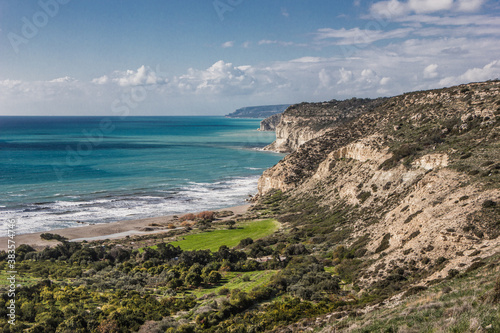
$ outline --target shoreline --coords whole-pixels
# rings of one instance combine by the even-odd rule
[[[39,237],[43,233],[48,233],[57,234],[67,238],[70,241],[82,241],[86,240],[90,241],[102,239],[119,239],[134,235],[146,235],[170,231],[173,229],[160,229],[157,227],[165,227],[170,223],[174,222],[174,215],[167,215],[157,217],[131,220],[123,220],[114,222],[82,226],[78,226],[61,229],[16,235],[14,239],[16,248],[23,244],[27,244],[37,249],[42,249],[47,246],[53,246],[60,243],[54,240],[44,240]],[[243,214],[253,205],[251,203],[242,205],[212,210],[215,211],[223,211],[228,210],[232,211],[234,215]],[[0,251],[6,251],[8,244],[8,237],[0,237]],[[153,223],[160,226],[151,226]]]

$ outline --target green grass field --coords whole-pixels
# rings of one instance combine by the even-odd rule
[[[274,219],[267,219],[267,220],[247,222],[238,224],[235,229],[221,229],[184,236],[182,240],[170,243],[175,246],[180,246],[181,249],[189,251],[196,250],[208,249],[212,251],[217,251],[221,245],[225,245],[231,248],[239,244],[241,240],[249,237],[255,240],[271,234],[277,230],[280,224]]]
[[[213,293],[217,294],[222,288],[226,288],[230,290],[237,289],[243,291],[248,292],[257,287],[265,284],[269,282],[274,275],[279,271],[275,270],[268,270],[266,271],[238,272],[229,272],[223,273],[223,278],[220,285],[212,288],[199,289],[189,292],[191,294],[197,297],[197,298],[207,294]]]
[[[180,246],[181,249],[187,251],[208,249],[212,251],[217,251],[221,245],[225,245],[231,248],[239,244],[242,239],[250,237],[255,240],[271,234],[279,228],[279,223],[273,219],[266,219],[268,220],[246,222],[237,224],[235,229],[219,229],[212,231],[198,233],[184,236],[182,240],[169,243],[175,246]],[[153,245],[151,248],[155,249],[157,247]]]

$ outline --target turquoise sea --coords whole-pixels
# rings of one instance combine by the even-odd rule
[[[105,223],[120,220],[133,219],[227,207],[244,203],[247,197],[256,193],[258,176],[266,169],[277,163],[284,155],[259,150],[274,140],[275,133],[257,131],[260,119],[232,119],[220,117],[74,117],[0,117],[0,220],[17,219],[17,233],[35,232],[95,223]]]

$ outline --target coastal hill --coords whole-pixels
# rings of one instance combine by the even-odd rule
[[[282,113],[290,104],[283,104],[281,105],[275,105],[253,106],[240,108],[229,114],[225,117],[232,118],[266,118],[271,116],[275,114]]]
[[[259,181],[259,209],[271,209],[279,221],[296,229],[303,242],[313,245],[316,253],[332,250],[337,272],[348,269],[344,275],[353,286],[370,293],[393,295],[407,286],[424,290],[432,284],[475,269],[500,252],[500,131],[498,118],[500,114],[500,81],[488,81],[435,90],[408,93],[388,99],[354,101],[352,111],[341,121],[331,115],[330,103],[292,105],[283,115],[276,129],[278,139],[268,149],[292,152],[275,166],[265,171]],[[341,265],[349,252],[349,264]],[[334,102],[336,106],[350,101]]]
[[[0,332],[192,332],[196,333],[239,332],[500,332],[500,84],[497,80],[426,91],[413,92],[389,98],[303,103],[288,107],[276,125],[277,141],[267,148],[289,153],[277,164],[263,173],[258,182],[258,193],[248,206],[135,221],[137,231],[150,232],[114,238],[106,234],[80,241],[60,231],[36,235],[52,246],[41,249],[32,247],[22,237],[16,238],[16,250],[0,251],[0,266],[14,271],[0,291],[0,297],[6,305],[1,309]],[[16,287],[15,327],[11,325],[13,302],[8,289]],[[121,232],[130,221],[108,226],[114,233]]]

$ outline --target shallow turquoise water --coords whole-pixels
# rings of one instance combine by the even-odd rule
[[[132,219],[226,207],[243,203],[247,195],[255,194],[258,176],[267,168],[278,162],[283,155],[258,150],[274,140],[274,133],[255,131],[259,126],[259,119],[231,119],[220,117],[129,117],[122,119],[118,117],[0,117],[0,219],[17,218],[18,233],[39,231],[78,225],[76,221],[87,223],[102,223],[125,219]]]

